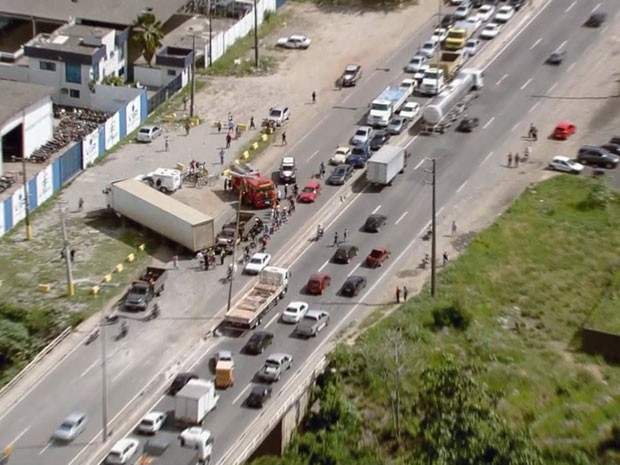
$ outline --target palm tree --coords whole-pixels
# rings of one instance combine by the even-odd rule
[[[140,48],[140,52],[147,63],[150,67],[153,58],[158,49],[162,46],[162,42],[164,35],[162,28],[162,23],[157,19],[153,13],[146,11],[139,14],[137,18],[132,25],[136,33],[133,38]]]

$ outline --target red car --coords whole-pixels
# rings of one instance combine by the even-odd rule
[[[555,127],[553,134],[553,139],[565,140],[569,137],[576,132],[576,126],[570,122],[562,121]]]
[[[326,274],[316,273],[311,275],[307,283],[306,288],[306,292],[309,294],[318,295],[322,295],[323,291],[331,284],[331,277]]]
[[[366,258],[366,262],[367,266],[371,268],[375,268],[381,266],[390,256],[390,251],[384,248],[374,248]]]
[[[298,196],[298,202],[303,203],[313,203],[320,194],[321,192],[321,185],[318,181],[310,180]]]

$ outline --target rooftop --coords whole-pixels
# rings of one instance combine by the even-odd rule
[[[54,52],[65,52],[73,55],[87,57],[100,57],[106,53],[102,48],[102,39],[114,31],[113,29],[105,27],[77,24],[71,24],[63,26],[51,34],[42,33],[36,36],[26,44],[25,55],[41,58],[53,59],[53,55],[49,55],[50,51]]]
[[[158,19],[164,23],[176,12],[186,4],[188,0],[102,0],[3,0],[0,4],[0,15],[15,16],[29,18],[47,19],[66,22],[71,18],[82,18],[113,22],[125,25],[130,25],[140,12],[150,8]]]
[[[50,87],[26,83],[4,80],[0,80],[0,93],[3,97],[3,103],[0,107],[0,128],[17,113],[36,103],[44,98],[52,95],[56,90]]]

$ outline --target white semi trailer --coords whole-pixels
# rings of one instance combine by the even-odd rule
[[[214,220],[207,215],[177,200],[154,189],[137,179],[127,179],[113,183],[103,191],[107,196],[107,206],[118,215],[129,219],[181,245],[190,251],[195,252],[214,246]]]

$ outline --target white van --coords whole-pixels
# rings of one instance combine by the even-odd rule
[[[181,172],[175,169],[159,168],[158,169],[140,178],[143,181],[148,183],[152,187],[164,193],[172,193],[181,188],[182,182]]]

